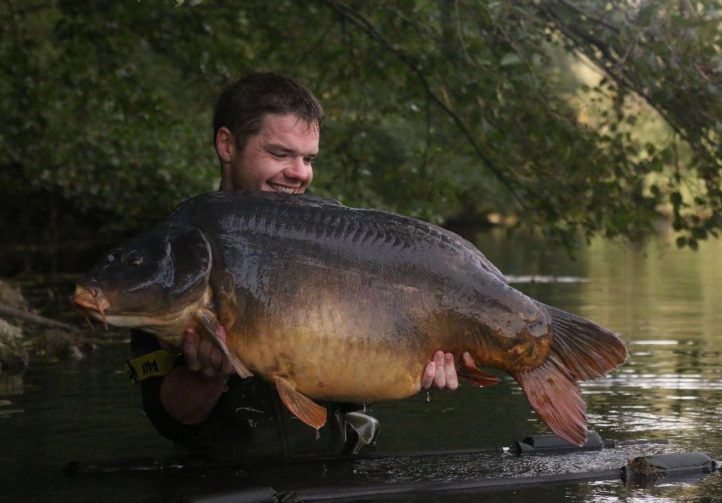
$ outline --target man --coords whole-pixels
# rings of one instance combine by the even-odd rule
[[[290,456],[339,453],[343,449],[356,451],[358,446],[349,447],[346,424],[367,432],[370,440],[377,428],[374,418],[353,411],[353,405],[327,404],[330,421],[316,435],[287,411],[271,386],[256,377],[240,380],[221,351],[209,338],[202,338],[189,328],[184,335],[181,362],[170,361],[176,356],[164,354],[150,335],[133,332],[132,345],[137,358],[129,363],[136,368],[151,357],[160,370],[141,382],[145,411],[160,433],[199,454],[220,458],[286,457]],[[313,162],[319,151],[320,128],[324,114],[320,103],[307,89],[292,79],[271,73],[254,73],[243,78],[227,88],[220,96],[214,114],[214,140],[221,167],[220,191],[270,191],[299,194],[304,192],[313,179]],[[453,355],[438,351],[428,364],[422,377],[422,387],[456,389],[458,384]],[[466,353],[464,359],[474,362]]]

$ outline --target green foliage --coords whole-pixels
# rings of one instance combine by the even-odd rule
[[[421,0],[362,2],[340,0],[245,2],[222,1],[52,2],[6,0],[0,7],[4,27],[0,40],[0,99],[4,120],[0,125],[0,225],[6,233],[31,240],[48,235],[49,221],[57,234],[129,231],[148,224],[185,197],[216,187],[217,168],[210,138],[211,108],[223,84],[251,70],[273,70],[296,76],[312,88],[328,110],[313,190],[351,204],[386,208],[439,222],[464,215],[484,215],[491,212],[517,216],[519,225],[541,228],[550,237],[571,244],[577,235],[637,238],[650,232],[661,211],[670,213],[681,246],[693,246],[722,227],[720,178],[722,117],[719,6],[716,1],[586,1],[464,2]],[[570,61],[583,56],[605,74],[594,84],[576,79]],[[661,126],[650,127],[655,113]]]

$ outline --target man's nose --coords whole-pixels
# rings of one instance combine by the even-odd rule
[[[304,182],[310,178],[311,170],[311,166],[305,162],[305,160],[301,157],[297,157],[292,160],[291,165],[286,168],[285,173],[287,177],[299,180],[299,181]]]

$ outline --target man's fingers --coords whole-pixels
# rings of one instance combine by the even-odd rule
[[[224,357],[222,360],[223,360],[223,366],[222,370],[224,374],[229,375],[235,373],[235,371],[231,363],[228,359]]]
[[[222,356],[219,350],[211,340],[207,338],[203,338],[199,343],[198,348],[198,358],[203,374],[209,377],[215,376],[222,366]]]
[[[198,344],[198,359],[200,367],[199,371],[200,370],[205,376],[210,377],[214,374],[210,358],[211,352],[210,342],[207,338],[202,338]]]
[[[445,379],[446,384],[446,388],[450,390],[456,390],[459,384],[455,366],[454,357],[452,353],[445,353],[444,356],[444,364],[443,368]]]
[[[426,366],[422,377],[421,384],[421,388],[426,390],[430,389],[433,383],[436,372],[436,367],[434,361],[430,361]]]
[[[193,371],[198,371],[201,366],[198,357],[198,335],[191,329],[184,331],[183,344],[183,352],[189,369]]]
[[[434,354],[435,372],[434,383],[434,387],[441,389],[446,387],[446,376],[444,368],[444,354],[442,351],[438,351]]]
[[[433,387],[440,389],[456,390],[460,384],[456,370],[456,362],[452,353],[445,353],[439,350],[435,352],[430,362],[426,365],[421,381],[421,388],[427,390]],[[474,365],[474,360],[467,351],[462,356],[465,363]]]
[[[209,367],[213,370],[213,375],[217,374],[221,372],[223,367],[223,355],[218,349],[214,347],[209,353],[208,362],[209,360]]]
[[[234,371],[233,366],[213,340],[205,337],[201,337],[190,327],[184,331],[182,347],[188,368],[192,371],[199,372],[208,377],[232,374]],[[219,325],[216,332],[219,339],[225,341],[227,335],[225,329]]]

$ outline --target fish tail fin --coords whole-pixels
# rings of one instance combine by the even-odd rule
[[[626,346],[616,334],[580,316],[569,313],[553,307],[544,305],[551,316],[552,320],[553,341],[551,351],[569,371],[574,381],[587,380],[602,376],[625,362],[628,356]]]
[[[576,383],[552,355],[546,359],[541,365],[529,371],[512,375],[520,385],[528,401],[534,409],[555,434],[573,444],[580,446],[586,444],[587,434],[586,406],[581,397],[581,393]]]
[[[548,355],[541,365],[529,371],[520,373],[514,375],[532,406],[555,434],[571,443],[582,446],[586,441],[586,408],[576,381],[592,379],[601,376],[625,362],[628,355],[625,345],[614,333],[582,317],[545,305],[552,318],[553,341]]]

